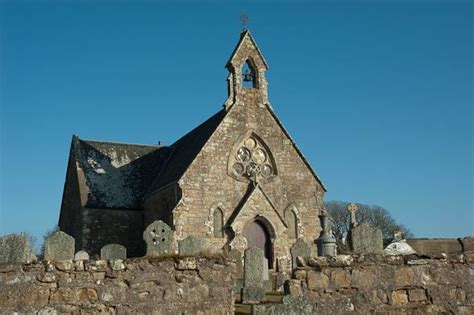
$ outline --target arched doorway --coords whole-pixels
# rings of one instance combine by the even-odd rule
[[[245,234],[247,241],[247,248],[257,247],[263,250],[265,258],[267,258],[268,262],[268,268],[271,269],[273,268],[273,253],[272,234],[266,223],[262,219],[256,218],[247,228]]]

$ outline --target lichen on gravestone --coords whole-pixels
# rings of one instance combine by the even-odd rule
[[[383,253],[383,238],[381,230],[366,223],[364,223],[354,227],[350,230],[350,242],[352,251],[357,254],[379,254]]]
[[[127,258],[127,252],[126,248],[122,245],[118,244],[109,244],[102,247],[100,256],[102,260],[106,260],[119,259],[123,260]]]
[[[61,231],[57,231],[47,238],[45,242],[45,252],[44,256],[45,260],[59,261],[62,260],[73,260],[75,253],[75,242],[74,238],[65,233]]]
[[[292,269],[295,269],[297,266],[297,257],[302,257],[305,259],[310,257],[311,255],[311,246],[304,241],[304,240],[300,238],[296,240],[296,241],[293,245],[290,250],[292,258]]]
[[[157,220],[148,225],[143,234],[143,238],[147,245],[147,256],[161,256],[167,254],[171,254],[173,249],[174,237],[174,232],[171,227],[161,220]]]
[[[0,263],[30,263],[36,261],[36,257],[32,251],[28,239],[25,235],[19,234],[13,234],[0,237]]]
[[[264,253],[262,249],[254,247],[249,249],[245,250],[244,255],[244,285],[242,291],[242,302],[245,304],[251,304],[258,303],[264,300],[265,296],[265,291],[263,286],[264,278],[263,274],[264,270],[263,264],[264,262]]]
[[[80,251],[79,251],[75,254],[74,259],[76,261],[80,261],[89,260],[90,258],[89,254],[86,251],[82,250]]]

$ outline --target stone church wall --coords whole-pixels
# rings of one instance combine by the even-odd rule
[[[80,250],[84,249],[91,253],[100,253],[100,249],[107,244],[115,243],[120,244],[126,247],[129,257],[136,257],[143,256],[145,252],[145,245],[142,234],[144,229],[143,224],[143,210],[93,209],[83,208],[82,212],[83,219],[82,244],[82,248],[76,248],[76,250]]]
[[[61,230],[76,238],[76,251],[80,250],[82,247],[82,212],[81,197],[79,189],[79,180],[76,168],[76,163],[72,154],[70,154],[67,169],[67,174],[64,189],[59,222],[59,226]]]
[[[173,227],[173,220],[172,211],[181,196],[181,194],[176,184],[174,183],[167,186],[147,197],[144,201],[144,225],[145,227],[157,220],[160,220],[164,222]]]
[[[75,261],[41,262],[29,265],[12,265],[0,264],[0,313],[5,313],[72,314],[94,313],[113,314],[147,313],[160,314],[233,314],[234,303],[232,291],[234,280],[235,264],[221,259],[198,258],[178,259],[149,259],[141,258],[132,260],[99,261]]]
[[[183,197],[174,210],[175,217],[174,221],[178,240],[190,235],[213,238],[207,227],[213,222],[208,222],[212,212],[217,206],[223,211],[225,223],[241,202],[249,187],[249,181],[239,181],[228,174],[228,165],[230,157],[234,155],[233,149],[249,131],[261,138],[273,156],[277,169],[277,175],[260,185],[276,208],[281,218],[285,217],[284,211],[289,207],[296,207],[298,220],[298,237],[304,238],[309,244],[313,244],[320,231],[319,221],[317,217],[322,206],[323,189],[298,154],[290,140],[284,133],[265,105],[259,103],[258,95],[249,90],[247,104],[235,104],[179,182]],[[283,258],[289,261],[289,249],[296,239],[288,237],[288,230],[279,228],[276,232],[280,245],[275,250],[275,258]],[[246,245],[242,245],[239,250],[243,251]],[[275,228],[279,225],[273,222]]]

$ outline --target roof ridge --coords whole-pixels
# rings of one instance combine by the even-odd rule
[[[126,145],[130,145],[148,147],[152,147],[159,148],[164,147],[157,144],[156,145],[148,144],[129,143],[125,142],[112,141],[94,140],[92,140],[77,138],[81,141],[85,142],[102,143],[107,144]]]

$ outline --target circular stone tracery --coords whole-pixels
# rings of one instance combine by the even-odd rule
[[[273,168],[270,164],[267,151],[254,139],[252,137],[245,140],[242,146],[238,149],[235,157],[236,161],[233,165],[233,171],[239,176],[246,177],[254,181],[259,176],[267,178],[273,175]]]

